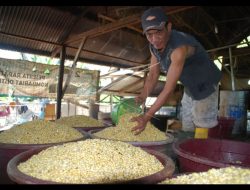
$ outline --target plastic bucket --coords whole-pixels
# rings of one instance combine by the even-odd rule
[[[136,105],[134,98],[128,98],[130,99],[125,99],[123,100],[119,103],[114,106],[111,113],[111,118],[114,124],[117,125],[119,120],[119,117],[124,114],[127,113],[141,113],[142,111],[142,110],[139,105]]]
[[[178,141],[173,143],[173,149],[176,154],[179,161],[180,172],[199,172],[206,171],[212,168],[220,168],[230,166],[234,166],[245,167],[250,168],[250,143],[246,143],[237,141],[224,140],[218,139],[214,139],[187,139],[182,141]]]
[[[39,148],[43,148],[55,145],[57,145],[65,143],[66,142],[60,142],[62,143],[57,143],[39,144],[10,144],[0,143],[0,184],[13,184],[14,182],[10,180],[10,179],[7,174],[7,165],[10,160],[15,156],[20,153],[31,149]],[[88,138],[88,134],[85,132],[86,133],[81,132],[84,134],[84,137],[72,141],[68,141],[68,142],[72,142],[80,140],[86,140],[84,139]]]
[[[234,118],[221,117],[219,118],[218,119],[218,125],[215,127],[209,129],[208,133],[208,137],[212,138],[229,139],[231,137],[234,124],[235,120]]]
[[[38,149],[34,149],[23,152],[19,154],[12,158],[8,164],[7,168],[7,172],[10,178],[10,179],[19,184],[60,184],[52,181],[48,181],[32,177],[25,174],[20,171],[17,167],[19,163],[23,162],[27,160],[32,156],[38,153],[44,149],[46,148],[36,148]],[[164,168],[160,171],[151,175],[136,179],[133,180],[123,181],[121,183],[145,184],[155,184],[166,179],[167,177],[171,177],[174,171],[175,167],[175,166],[171,158],[163,154],[153,150],[143,149],[146,151],[150,154],[153,155],[163,164]]]

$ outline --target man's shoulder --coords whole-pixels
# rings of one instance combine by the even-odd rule
[[[190,45],[192,46],[197,45],[198,41],[190,34],[180,31],[176,30],[172,30],[172,32],[169,43],[172,48],[174,49],[180,46],[185,45]]]
[[[170,36],[175,37],[182,37],[189,38],[194,37],[190,34],[182,31],[176,30],[173,29],[172,31],[172,35]]]

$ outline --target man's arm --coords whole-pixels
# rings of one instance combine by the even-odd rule
[[[171,60],[172,62],[169,68],[167,75],[167,80],[165,84],[164,88],[160,94],[157,98],[155,102],[144,116],[138,117],[140,118],[135,119],[138,123],[138,125],[131,130],[137,132],[134,134],[138,134],[145,129],[147,122],[152,118],[155,113],[155,112],[159,110],[161,106],[165,104],[167,100],[173,92],[175,88],[177,82],[182,72],[186,57],[187,57],[188,53],[188,46],[183,46],[174,50],[171,55]]]
[[[151,116],[149,119],[154,115],[156,111],[157,111],[165,104],[167,100],[173,92],[175,90],[176,84],[182,72],[182,71],[185,61],[187,53],[187,48],[185,45],[174,50],[172,54],[171,55],[172,64],[170,65],[166,78],[167,78],[166,81],[164,88],[153,105],[151,107],[147,113],[146,112],[147,117]]]

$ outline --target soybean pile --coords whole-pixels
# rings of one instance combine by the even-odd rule
[[[124,142],[100,139],[86,139],[88,140],[66,143],[48,148],[33,156],[26,161],[18,165],[18,169],[22,172],[30,176],[40,179],[54,182],[76,184],[92,184],[115,183],[123,182],[129,180],[141,178],[161,171],[164,167],[160,161],[154,156],[148,153],[139,147],[134,146]]]
[[[110,127],[102,130],[98,132],[94,133],[95,136],[100,138],[116,140],[131,142],[131,141],[138,142],[147,142],[164,141],[168,138],[165,133],[156,128],[154,125],[149,122],[147,123],[146,127],[140,134],[136,135],[130,130],[137,125],[137,122],[135,122],[129,121],[134,117],[139,116],[139,114],[135,113],[124,113],[120,118],[117,126],[115,127]]]
[[[19,125],[15,126],[8,130],[4,131],[0,134],[0,143],[17,144],[38,144],[57,143],[70,141],[79,139],[84,137],[82,133],[81,133],[76,129],[60,124],[44,120],[35,120]]]
[[[84,115],[76,115],[74,116],[63,117],[55,121],[55,122],[59,124],[63,124],[72,127],[100,127],[104,127],[103,121],[102,123],[101,121]]]
[[[213,168],[209,170],[206,172],[200,172],[188,174],[184,174],[171,179],[167,179],[160,183],[161,184],[250,184],[250,169],[231,166],[230,167],[220,168]]]

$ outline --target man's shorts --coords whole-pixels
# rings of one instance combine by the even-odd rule
[[[184,94],[181,102],[182,104],[182,130],[185,131],[194,131],[194,125],[197,127],[207,128],[211,128],[217,125],[218,123],[217,119],[218,111],[218,97],[219,89],[217,85],[215,92],[214,91],[211,95],[204,99],[197,101],[199,100],[194,100],[184,92]]]

